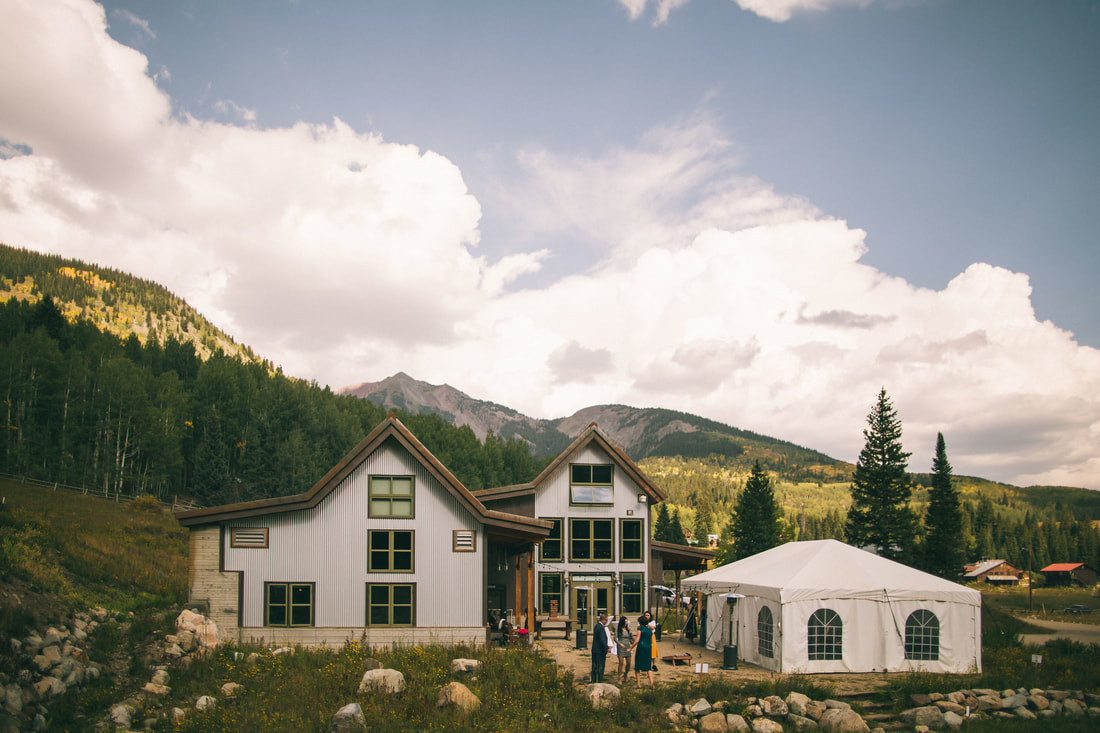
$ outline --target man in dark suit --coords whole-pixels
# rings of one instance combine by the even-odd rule
[[[591,650],[592,654],[592,665],[590,679],[591,683],[603,682],[606,660],[609,649],[609,635],[607,625],[607,614],[601,614],[597,624],[593,630],[593,638]]]

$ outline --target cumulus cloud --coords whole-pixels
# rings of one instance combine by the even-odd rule
[[[492,262],[479,254],[481,204],[468,191],[459,168],[436,153],[357,131],[342,121],[267,129],[258,121],[173,118],[170,100],[156,85],[141,54],[110,39],[103,10],[86,1],[0,3],[0,66],[21,71],[0,76],[0,240],[111,266],[166,284],[229,332],[293,374],[339,387],[402,371],[543,417],[565,416],[587,405],[615,402],[680,409],[807,445],[851,461],[859,454],[865,417],[884,385],[902,417],[913,470],[929,470],[937,432],[944,432],[955,471],[1022,483],[1066,483],[1100,488],[1100,351],[1077,345],[1070,334],[1034,316],[1028,276],[977,262],[940,290],[919,288],[864,264],[865,233],[741,171],[737,147],[706,114],[671,122],[634,141],[585,157],[532,146],[520,150],[493,202],[538,244]],[[517,285],[552,257],[568,264],[576,254],[555,243],[564,238],[588,248],[584,264],[537,288]]]
[[[733,0],[737,5],[762,17],[777,22],[786,22],[795,14],[804,12],[823,11],[837,7],[865,7],[875,0]],[[654,12],[653,25],[657,26],[665,23],[673,10],[687,4],[691,0],[653,0]],[[644,14],[649,0],[619,0],[620,4],[626,9],[630,18],[635,21]]]

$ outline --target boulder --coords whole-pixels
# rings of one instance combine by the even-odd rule
[[[134,708],[126,703],[121,703],[115,705],[110,709],[109,714],[110,720],[116,725],[128,729],[132,721],[132,716],[134,712]]]
[[[330,732],[335,733],[342,733],[346,731],[361,731],[365,730],[365,716],[359,703],[351,703],[346,705],[336,712],[330,722]]]
[[[1044,710],[1049,708],[1050,702],[1045,696],[1040,693],[1033,693],[1028,695],[1026,699],[1029,706],[1035,710]]]
[[[1035,714],[1026,707],[1017,707],[1012,709],[1012,712],[1018,717],[1022,719],[1026,719],[1033,720],[1037,718]]]
[[[586,686],[585,695],[593,709],[609,708],[618,704],[621,699],[621,691],[614,685],[606,683],[591,683]]]
[[[170,688],[164,685],[152,682],[148,682],[143,686],[143,691],[149,694],[157,696],[165,696],[170,692]]]
[[[946,725],[944,721],[943,714],[939,707],[932,705],[928,705],[903,711],[899,716],[901,720],[911,726],[924,726],[931,730],[942,730]]]
[[[1068,716],[1079,717],[1085,715],[1086,709],[1085,705],[1081,702],[1072,698],[1070,698],[1063,701],[1063,714]]]
[[[197,612],[186,609],[181,612],[176,621],[177,630],[192,632],[196,645],[210,649],[215,648],[218,644],[218,628],[216,623]]]
[[[477,660],[460,658],[451,660],[451,673],[470,673],[476,671],[479,667],[481,663]]]
[[[706,698],[699,698],[687,704],[686,712],[693,717],[698,718],[711,714],[713,710],[712,706]]]
[[[213,709],[217,705],[217,701],[213,696],[205,695],[198,698],[195,704],[195,709],[200,712],[203,712],[209,709]]]
[[[1002,697],[1001,705],[1003,710],[1011,710],[1022,707],[1026,707],[1027,703],[1026,696],[1014,693],[1014,694]]]
[[[358,689],[359,694],[374,689],[379,689],[391,693],[399,693],[405,690],[405,682],[403,674],[397,670],[387,669],[376,669],[365,672]]]
[[[976,709],[979,711],[997,711],[1001,709],[1002,705],[1002,698],[998,695],[981,695],[976,700]]]
[[[934,705],[940,709],[943,713],[951,712],[957,715],[964,715],[966,711],[965,706],[946,700],[935,701]]]
[[[466,686],[458,682],[452,682],[441,687],[437,695],[436,708],[456,708],[466,713],[475,711],[481,707],[481,700]]]
[[[277,656],[290,655],[294,652],[293,648],[284,646],[285,647],[280,647],[272,651],[272,656]]]
[[[234,697],[244,691],[244,686],[238,683],[232,682],[227,682],[220,687],[221,694],[226,697]]]
[[[182,724],[182,722],[186,715],[186,712],[181,708],[177,707],[173,707],[169,713],[168,719],[172,724],[177,726]]]
[[[815,731],[819,729],[818,723],[811,719],[791,712],[786,718],[786,722],[797,731]]]
[[[827,733],[869,733],[869,728],[867,724],[859,714],[849,708],[828,708],[818,722],[821,729]]]
[[[34,689],[36,694],[40,700],[58,696],[64,693],[66,689],[62,681],[55,677],[45,677],[34,684]]]
[[[824,701],[827,709],[831,709],[835,708],[849,710],[851,709],[851,705],[846,702],[833,699],[828,699]]]
[[[804,705],[804,715],[818,722],[827,708],[824,702],[811,700]]]
[[[952,711],[944,711],[944,721],[948,729],[953,730],[959,730],[964,722],[964,718],[960,715]]]
[[[713,712],[701,717],[698,722],[697,730],[701,733],[728,733],[729,728],[727,723],[725,714],[720,712]]]
[[[749,733],[750,727],[747,721],[740,714],[727,714],[726,717],[727,726],[729,733]]]
[[[165,656],[172,659],[178,659],[185,655],[181,647],[175,643],[168,643],[165,647],[164,652]]]
[[[783,728],[779,723],[771,719],[764,717],[756,718],[751,721],[751,726],[753,733],[783,733]]]
[[[806,716],[806,704],[810,702],[810,698],[804,694],[792,691],[787,696],[785,700],[786,701],[790,715]]]
[[[909,699],[914,708],[924,707],[930,705],[933,701],[930,695],[921,693],[914,693],[909,695]]]
[[[165,685],[169,682],[170,676],[166,669],[162,668],[157,668],[153,673],[151,681],[156,684],[161,685]]]
[[[1065,690],[1048,689],[1045,695],[1049,700],[1054,701],[1062,702],[1070,697],[1070,692]]]
[[[763,698],[761,702],[761,707],[765,716],[773,718],[784,718],[788,715],[789,711],[787,704],[779,697],[774,695]]]

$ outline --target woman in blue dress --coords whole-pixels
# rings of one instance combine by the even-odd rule
[[[648,620],[644,615],[638,618],[638,626],[634,638],[634,666],[636,683],[641,687],[640,672],[647,672],[650,687],[654,685],[652,654],[652,640],[654,631],[648,624]]]

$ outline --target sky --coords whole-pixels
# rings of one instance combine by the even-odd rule
[[[1012,483],[1100,487],[1100,251],[1100,2],[1079,0],[557,0],[553,2],[264,0],[2,0],[0,9],[0,242],[128,271],[166,286],[235,338],[293,375],[338,389],[402,372],[543,418],[563,417],[589,405],[612,403],[683,410],[855,461],[880,388],[898,411],[911,470],[929,472],[938,431],[956,472]]]

